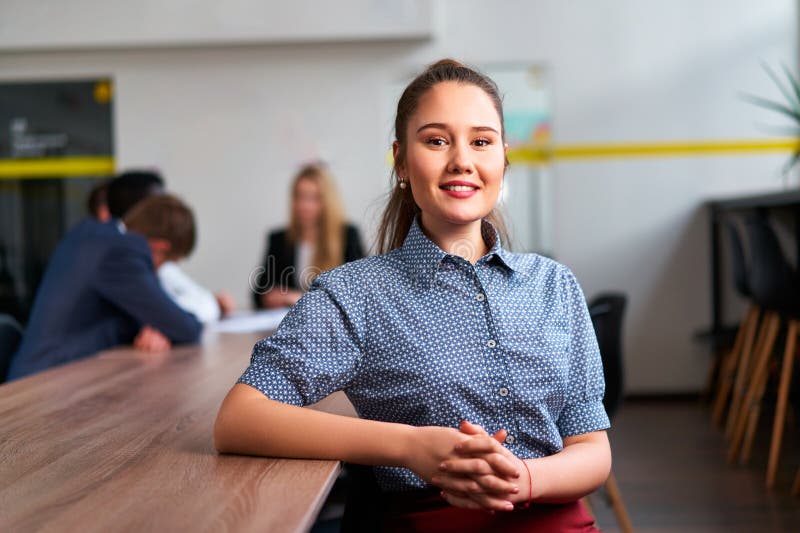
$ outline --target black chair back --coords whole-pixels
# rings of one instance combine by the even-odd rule
[[[725,226],[728,237],[730,248],[731,267],[733,276],[734,286],[741,295],[746,297],[750,296],[750,292],[748,284],[746,260],[741,236],[736,224],[731,220],[726,220]]]
[[[609,418],[613,418],[622,400],[624,393],[624,370],[622,346],[622,338],[624,315],[628,298],[623,293],[604,293],[596,296],[588,305],[589,311],[597,339],[602,360],[605,380],[605,394],[603,403]]]
[[[786,259],[777,237],[766,216],[762,215],[755,215],[748,218],[745,226],[750,250],[750,264],[747,276],[747,283],[753,300],[759,305],[765,308],[778,311],[793,313],[800,309],[800,303],[798,297],[796,274]]]
[[[751,251],[751,264],[748,275],[748,282],[753,300],[759,305],[767,309],[790,315],[796,318],[800,316],[800,282],[797,271],[793,269],[784,254],[774,230],[765,214],[757,213],[747,220],[746,229]],[[796,411],[800,409],[800,373],[794,371],[790,391],[790,400]]]
[[[23,332],[21,327],[14,318],[6,314],[0,314],[0,383],[5,382],[11,359],[18,347],[21,341]]]

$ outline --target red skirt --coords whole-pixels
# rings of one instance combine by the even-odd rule
[[[580,501],[563,504],[531,504],[530,508],[492,514],[488,512],[452,507],[437,493],[427,492],[423,495],[397,493],[385,500],[381,532],[442,532],[474,532],[497,531],[503,533],[520,533],[594,532],[599,531],[594,525],[594,520]]]

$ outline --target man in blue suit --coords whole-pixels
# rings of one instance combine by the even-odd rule
[[[137,222],[127,227],[116,217],[107,223],[87,219],[68,232],[53,254],[38,291],[22,343],[11,361],[8,378],[14,379],[55,366],[87,357],[107,348],[136,341],[138,346],[156,348],[169,346],[170,342],[189,343],[198,341],[202,328],[201,323],[191,314],[181,309],[161,288],[155,270],[161,262],[186,257],[194,246],[195,234],[194,219],[190,210],[174,197],[164,195],[150,196],[137,204],[137,190],[144,196],[159,191],[124,187],[113,188],[116,181],[125,178],[124,174],[109,184],[109,207],[113,216],[118,217],[134,202]]]

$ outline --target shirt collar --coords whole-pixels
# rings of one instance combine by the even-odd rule
[[[433,282],[442,262],[447,258],[457,260],[464,260],[444,251],[424,234],[419,223],[419,215],[413,221],[401,248],[401,253],[405,260],[410,266],[413,273],[424,286],[428,286]],[[491,264],[496,258],[511,272],[519,271],[519,261],[515,254],[510,253],[502,247],[499,232],[489,221],[481,220],[481,231],[484,242],[490,245],[490,250],[478,260],[477,264]]]
[[[501,242],[500,235],[497,229],[488,220],[482,220],[481,231],[484,242],[491,243],[490,249],[485,256],[481,258],[478,262],[487,262],[492,260],[496,257],[509,271],[518,273],[521,267],[518,255],[510,252],[502,247]]]

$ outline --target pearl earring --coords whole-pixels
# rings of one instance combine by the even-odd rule
[[[407,186],[407,184],[405,180],[399,180],[399,186],[401,189],[405,189]]]

